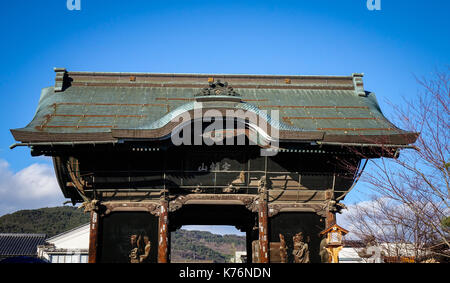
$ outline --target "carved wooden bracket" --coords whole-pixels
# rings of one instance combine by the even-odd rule
[[[173,212],[179,210],[185,203],[187,201],[186,196],[179,196],[173,200],[169,201],[169,212]]]
[[[260,200],[259,196],[255,196],[257,197],[249,197],[243,200],[245,206],[249,211],[254,212],[258,212],[258,204]]]
[[[347,208],[344,204],[336,202],[335,200],[329,200],[328,203],[327,208],[328,206],[328,211],[332,212],[333,213],[341,213],[341,210]]]
[[[98,212],[100,209],[100,205],[98,200],[93,200],[91,201],[87,201],[83,202],[79,208],[80,209],[84,208],[84,211],[85,213],[93,211]]]

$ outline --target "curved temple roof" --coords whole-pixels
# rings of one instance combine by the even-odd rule
[[[364,90],[361,73],[348,76],[303,76],[257,75],[193,74],[113,73],[87,72],[69,72],[61,68],[55,68],[56,76],[55,85],[43,89],[36,113],[32,121],[24,128],[10,130],[16,140],[23,143],[68,142],[113,142],[127,138],[160,139],[166,137],[177,124],[178,116],[194,110],[196,102],[203,102],[204,109],[248,110],[257,115],[279,130],[280,140],[299,141],[311,141],[334,144],[381,144],[402,146],[415,142],[418,134],[402,131],[384,117],[375,98],[375,94]],[[221,84],[221,91],[208,95],[218,80],[228,84]],[[279,110],[279,121],[274,122],[270,114],[272,110]]]

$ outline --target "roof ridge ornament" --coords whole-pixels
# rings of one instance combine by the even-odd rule
[[[67,70],[64,68],[59,68],[55,67],[54,70],[56,74],[55,78],[55,82],[54,91],[57,92],[61,92],[66,88]]]
[[[364,86],[362,78],[364,75],[364,73],[354,73],[352,74],[353,80],[354,88],[357,95],[360,96],[364,97],[367,96],[365,90],[364,91]]]
[[[219,80],[218,79],[215,83],[214,80],[208,80],[209,85],[196,94],[195,93],[196,98],[198,96],[240,96],[240,94],[235,91],[234,90],[231,86],[229,86],[228,82],[223,82],[223,83]]]

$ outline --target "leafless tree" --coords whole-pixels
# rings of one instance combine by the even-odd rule
[[[409,257],[420,258],[430,253],[428,247],[435,242],[428,236],[434,234],[430,226],[422,221],[406,206],[397,204],[399,202],[386,198],[378,197],[371,200],[352,207],[347,216],[347,220],[352,223],[350,228],[353,233],[363,242],[366,247],[371,246],[378,246],[384,256],[395,257]],[[364,255],[364,249],[360,250]]]
[[[391,119],[399,124],[400,128],[411,132],[420,133],[413,149],[404,149],[399,157],[398,152],[382,145],[378,149],[378,153],[383,152],[384,158],[370,160],[371,169],[362,175],[361,180],[369,185],[376,198],[370,202],[353,207],[346,219],[354,226],[352,230],[361,238],[368,237],[374,237],[381,242],[387,242],[408,243],[413,244],[415,256],[419,256],[430,244],[443,243],[450,249],[448,226],[442,225],[443,220],[449,216],[450,179],[449,174],[449,122],[450,88],[449,81],[450,77],[449,68],[445,71],[436,72],[431,79],[416,78],[422,90],[417,99],[404,99],[404,105],[393,105],[395,116]],[[354,151],[363,158],[368,158],[367,152]]]

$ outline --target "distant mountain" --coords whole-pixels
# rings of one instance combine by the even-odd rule
[[[236,251],[246,251],[246,241],[245,236],[231,235],[219,235],[204,231],[190,231],[181,229],[171,233],[171,262],[198,261],[205,261],[207,260],[217,262],[229,262],[231,257],[233,257]]]
[[[82,210],[69,206],[45,208],[30,210],[22,210],[9,214],[4,215],[0,217],[0,233],[39,233],[46,234],[48,238],[76,227],[89,222],[89,214],[85,214]]]
[[[233,257],[236,251],[246,251],[246,241],[244,236],[232,235],[219,235],[204,231],[190,231],[181,229],[171,233],[171,262],[201,261],[229,262],[231,257]],[[0,233],[42,233],[50,237],[79,226],[89,222],[89,215],[76,207],[65,206],[61,207],[44,208],[32,210],[23,210],[8,214],[0,217]]]

